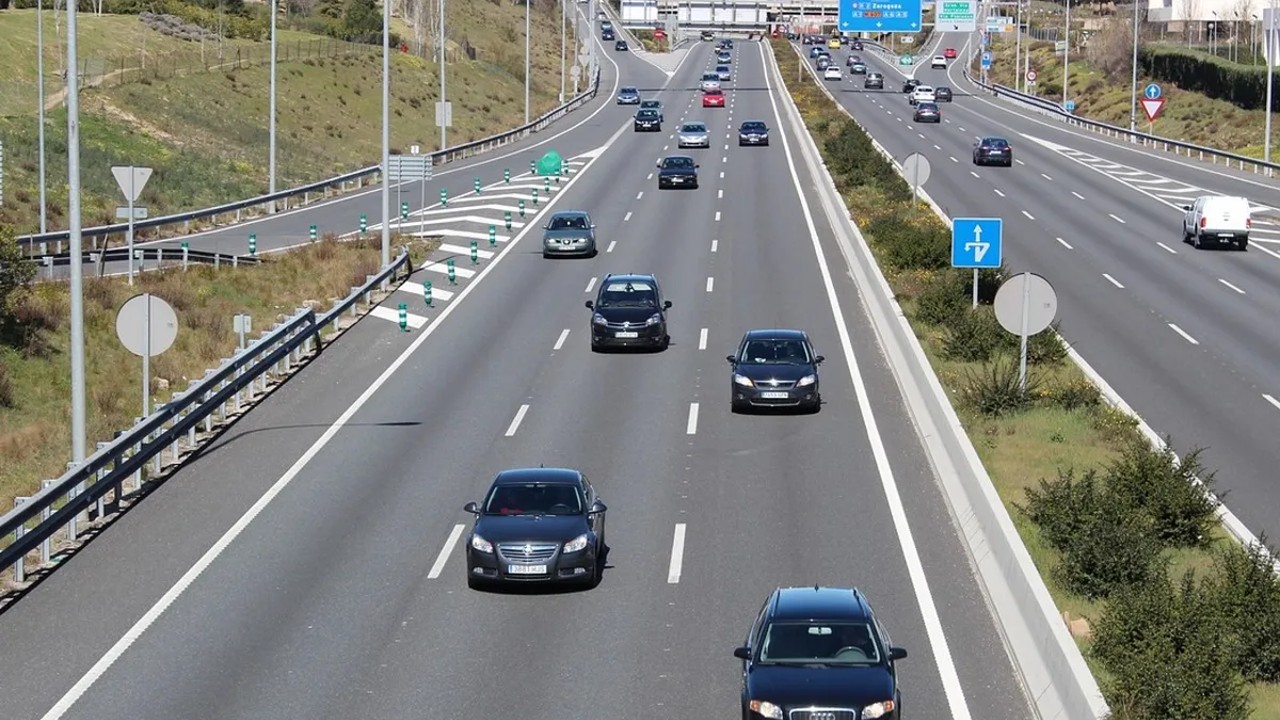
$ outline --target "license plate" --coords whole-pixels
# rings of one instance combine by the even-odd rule
[[[508,574],[515,575],[542,575],[547,574],[547,565],[525,565],[511,564],[508,568]]]
[[[575,241],[569,239],[565,239],[561,241],[563,245],[570,245],[574,244]]]
[[[682,183],[684,182],[684,178],[680,177],[674,177],[670,179],[674,183]]]
[[[768,391],[760,393],[763,399],[785,399],[789,398],[789,393],[780,391]]]
[[[615,335],[616,338],[623,339],[633,339],[638,338],[638,332],[617,332]]]

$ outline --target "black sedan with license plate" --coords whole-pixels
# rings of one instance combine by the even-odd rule
[[[818,374],[818,367],[826,358],[816,354],[805,331],[784,329],[761,329],[748,331],[741,339],[737,353],[726,357],[731,369],[731,411],[741,412],[751,408],[797,408],[809,412],[818,412],[821,405]]]
[[[740,125],[738,142],[739,146],[753,145],[769,146],[769,130],[767,126],[763,121],[755,120],[747,120]]]
[[[586,301],[585,306],[592,311],[591,328],[591,350],[595,352],[610,348],[625,348],[638,347],[664,351],[670,344],[667,322],[667,311],[672,307],[672,302],[664,300],[656,278],[651,275],[627,274],[608,274],[602,282],[595,301]]]
[[[683,188],[698,189],[698,172],[699,164],[695,162],[693,158],[688,156],[669,156],[657,161],[658,176],[657,181],[659,189],[676,188]]]

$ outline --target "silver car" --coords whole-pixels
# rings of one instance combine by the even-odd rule
[[[597,252],[597,244],[594,231],[595,227],[586,211],[561,211],[553,214],[544,226],[543,257],[548,258],[555,256],[571,256],[594,257]]]
[[[720,74],[712,72],[713,73],[707,73],[702,76],[700,87],[702,91],[712,90],[721,88]]]
[[[678,135],[678,148],[709,148],[709,132],[706,124],[702,122],[688,122],[681,125]]]

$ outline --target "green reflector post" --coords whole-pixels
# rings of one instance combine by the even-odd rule
[[[407,332],[408,327],[407,314],[407,303],[398,303],[398,322],[402,332]]]
[[[425,304],[428,306],[432,306],[433,302],[432,287],[432,283],[429,281],[423,281],[423,293]]]
[[[456,272],[455,261],[452,257],[446,260],[448,278],[451,285],[456,285]]]
[[[475,240],[470,240],[470,254],[471,260],[473,265],[478,264],[478,242]]]
[[[489,244],[491,248],[496,246],[496,225],[490,225],[488,230],[488,234]]]

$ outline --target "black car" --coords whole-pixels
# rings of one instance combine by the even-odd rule
[[[739,146],[750,145],[758,145],[769,146],[769,131],[767,125],[763,121],[755,120],[747,120],[740,124],[738,142]]]
[[[642,109],[652,109],[658,112],[659,120],[661,123],[664,119],[663,112],[663,107],[661,101],[654,99],[641,100],[640,107]]]
[[[612,29],[602,30],[601,37],[603,41],[611,41],[615,40],[615,35]]]
[[[628,51],[628,45],[625,40],[617,40],[615,43],[615,51]]]
[[[901,717],[901,697],[894,663],[907,657],[906,649],[894,646],[863,594],[855,588],[805,587],[779,588],[770,595],[747,636],[745,645],[734,650],[734,656],[743,661],[742,716],[745,720],[817,718],[895,720]]]
[[[800,408],[809,412],[817,412],[821,405],[818,368],[825,358],[816,354],[806,333],[799,330],[777,329],[749,330],[741,339],[737,353],[726,357],[731,369],[731,408],[733,412],[741,412],[748,408]]]
[[[635,116],[633,125],[634,131],[639,132],[661,131],[661,116],[658,110],[649,108],[643,108],[638,110]]]
[[[693,158],[688,156],[669,156],[658,161],[656,166],[659,171],[657,181],[659,189],[681,187],[686,187],[694,189],[698,188],[698,172],[699,164],[695,162]]]
[[[921,102],[916,104],[913,114],[913,121],[920,123],[941,123],[941,113],[936,103],[926,102]]]
[[[601,580],[605,561],[605,521],[607,509],[584,474],[571,468],[538,468],[504,470],[498,474],[481,504],[467,503],[464,510],[477,516],[465,546],[468,585],[473,588],[496,583],[536,582],[567,582],[594,586]]]
[[[855,40],[852,44],[851,49],[855,51],[864,51],[863,43]]]
[[[947,86],[939,86],[935,88],[935,101],[940,102],[953,102],[953,92],[951,88]]]
[[[878,73],[869,73],[864,80],[864,89],[884,89],[884,79],[882,74]]]
[[[670,345],[666,312],[673,304],[664,300],[656,278],[652,275],[626,274],[608,274],[602,281],[595,301],[586,301],[585,306],[593,312],[591,323],[591,350],[597,351],[610,347],[645,347],[664,350]]]
[[[920,80],[913,78],[909,78],[904,83],[902,87],[902,93],[910,93],[914,91],[914,89],[922,84]]]
[[[1012,148],[1006,139],[998,137],[983,137],[975,143],[973,151],[973,165],[1002,165],[1010,168],[1013,161]]]

